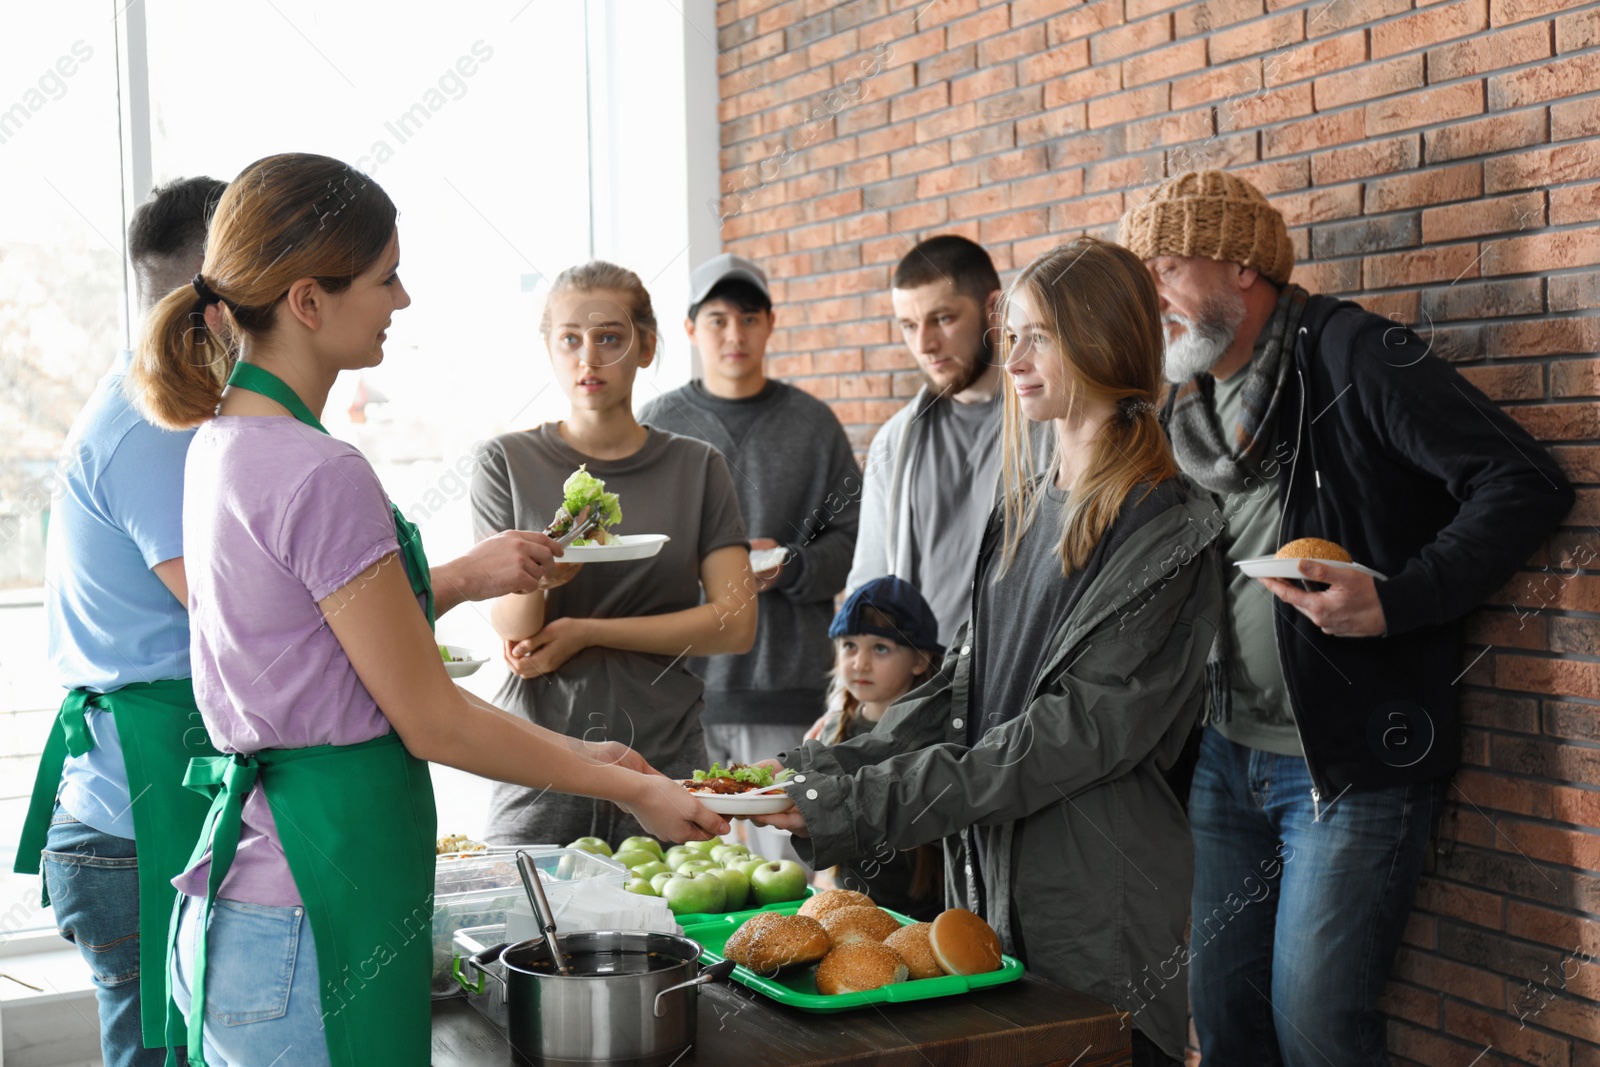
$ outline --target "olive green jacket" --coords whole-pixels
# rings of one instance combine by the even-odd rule
[[[820,867],[942,840],[947,854],[946,903],[980,912],[1000,934],[1007,952],[1022,957],[1031,972],[1127,1010],[1135,1026],[1170,1055],[1182,1059],[1187,1020],[1185,931],[1193,872],[1192,840],[1183,809],[1164,778],[1204,708],[1207,657],[1224,611],[1224,585],[1211,497],[1189,485],[1187,500],[1148,521],[1109,559],[1052,641],[1025,711],[968,746],[966,723],[986,710],[971,704],[972,650],[969,620],[959,632],[936,676],[891,707],[873,732],[832,747],[811,741],[779,758],[797,771],[792,795],[811,835],[794,843]],[[977,565],[978,582],[986,580],[997,551],[997,521],[992,520]]]

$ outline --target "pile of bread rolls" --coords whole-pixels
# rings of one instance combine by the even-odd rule
[[[949,909],[932,921],[904,926],[860,892],[829,889],[810,898],[795,915],[761,912],[746,920],[726,942],[722,954],[753,971],[767,976],[816,964],[816,990],[825,995],[865,992],[896,982],[953,975],[973,975],[998,970],[1003,962],[998,936],[979,916],[963,909]]]

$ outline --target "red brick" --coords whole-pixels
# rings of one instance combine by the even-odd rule
[[[1491,25],[1501,26],[1536,18],[1574,7],[1584,6],[1592,0],[1491,0],[1490,7]]]
[[[945,50],[945,31],[943,27],[938,27],[908,38],[897,38],[893,40],[893,51],[882,65],[887,69],[909,65]],[[870,47],[880,42],[869,41],[867,33],[862,31],[862,47]]]
[[[1083,194],[1084,175],[1081,170],[1050,173],[1013,183],[1010,187],[1012,204],[1018,207],[1029,206],[1067,199]]]
[[[1323,149],[1327,146],[1362,140],[1366,135],[1364,115],[1359,109],[1321,115],[1265,130],[1262,137],[1262,155],[1268,157]],[[1317,184],[1330,184],[1333,182],[1317,179]]]
[[[1551,56],[1550,37],[1546,24],[1535,24],[1474,38],[1458,43],[1432,49],[1427,52],[1428,80],[1435,83],[1519,65]]]
[[[1171,41],[1170,19],[1165,16],[1157,16],[1106,30],[1093,36],[1090,41],[1092,62],[1096,64],[1121,61],[1136,53],[1160,46]]]
[[[1425,244],[1434,244],[1463,238],[1538,228],[1545,225],[1544,195],[1541,191],[1489,199],[1477,200],[1470,203],[1427,209],[1422,212],[1422,236]],[[1478,164],[1468,164],[1476,171]]]
[[[1482,86],[1473,80],[1371,103],[1366,108],[1367,129],[1374,135],[1482,114],[1484,107]]]
[[[878,398],[892,396],[891,380],[889,374],[846,374],[836,376],[839,397],[850,399]]]
[[[1441,3],[1410,16],[1374,26],[1372,30],[1372,55],[1374,59],[1418,49],[1461,38],[1488,28],[1488,0],[1457,0],[1452,3]]]
[[[1413,286],[1434,282],[1455,282],[1463,278],[1477,278],[1478,247],[1475,243],[1434,247],[1366,258],[1364,262],[1364,289],[1380,289]]]
[[[1308,11],[1306,31],[1308,39],[1322,37],[1356,28],[1411,10],[1412,6],[1411,0],[1343,0],[1343,2],[1314,4]]]
[[[1048,168],[1048,155],[1043,147],[1031,147],[992,157],[983,161],[980,167],[980,179],[984,184],[1008,181],[1041,173]]]
[[[1015,136],[1018,144],[1034,144],[1064,137],[1087,130],[1087,105],[1079,102],[1019,119],[1016,124]]]
[[[1309,115],[1314,112],[1312,83],[1304,82],[1283,88],[1257,92],[1229,99],[1219,106],[1217,119],[1220,130],[1250,129]],[[1281,130],[1266,130],[1263,136],[1263,155],[1272,155],[1269,145],[1275,134],[1280,134]],[[1362,116],[1357,112],[1341,117],[1331,117],[1329,121],[1362,123]]]
[[[1562,53],[1572,52],[1594,47],[1600,43],[1600,13],[1592,10],[1560,16],[1556,19],[1555,28],[1556,50]]]
[[[917,119],[915,126],[916,142],[921,143],[944,139],[976,128],[978,121],[975,104],[968,103]]]
[[[1561,187],[1550,190],[1549,216],[1551,225],[1559,225],[1600,220],[1600,182],[1582,185]]]
[[[1469,121],[1424,133],[1427,163],[1435,163],[1485,155],[1547,142],[1548,116],[1542,108]]]
[[[1004,32],[1010,27],[1011,4],[1001,4],[979,11],[976,15],[946,24],[946,48],[954,48]]]
[[[1173,114],[1168,114],[1128,124],[1124,131],[1124,147],[1127,152],[1140,152],[1163,145],[1189,145],[1205,142],[1215,133],[1213,111],[1208,108]]]
[[[921,199],[943,196],[950,193],[974,188],[980,183],[977,165],[969,163],[950,167],[919,175],[917,183],[917,197]]]
[[[1524,188],[1544,187],[1558,183],[1600,177],[1600,152],[1595,151],[1594,144],[1568,143],[1485,160],[1485,191],[1491,193]]]
[[[1220,169],[1234,171],[1243,166],[1256,163],[1259,157],[1255,132],[1216,136],[1174,147],[1168,151],[1168,174],[1174,174],[1193,169]]]
[[[1122,18],[1122,6],[1120,0],[1098,0],[1069,10],[1047,24],[1048,43],[1052,48],[1067,41],[1086,37],[1097,31],[1117,24]]]
[[[1220,65],[1241,58],[1275,52],[1305,40],[1304,15],[1299,10],[1213,33],[1209,39],[1210,63]]]
[[[1362,210],[1362,189],[1358,183],[1324,188],[1319,188],[1272,197],[1271,202],[1286,220],[1292,220],[1296,226],[1358,216]]]
[[[1008,122],[992,126],[980,128],[952,139],[951,144],[951,160],[963,160],[1013,147],[1015,140],[1014,126]]]
[[[1179,8],[1174,15],[1175,36],[1181,39],[1196,36],[1262,15],[1265,9],[1262,0],[1203,0],[1203,2]]]
[[[1406,949],[1398,955],[1393,973],[1398,980],[1414,982],[1426,988],[1436,990],[1458,998],[1470,1000],[1495,1010],[1503,1008],[1505,1000],[1505,979],[1499,975],[1427,953]]]
[[[1508,409],[1508,413],[1538,439],[1544,441],[1584,439],[1600,436],[1600,407],[1589,404],[1563,404],[1555,405],[1516,407]],[[1599,694],[1576,693],[1566,688],[1547,690],[1554,693],[1592,697]],[[1502,687],[1519,688],[1498,680],[1496,684]],[[1595,605],[1583,610],[1595,610]]]
[[[922,145],[892,154],[890,158],[891,172],[896,177],[949,164],[951,160],[949,145],[946,141]]]
[[[1554,61],[1524,70],[1490,76],[1488,83],[1489,106],[1494,110],[1508,110],[1529,104],[1567,97],[1590,91],[1600,82],[1600,53],[1588,53]]]
[[[1014,30],[1008,33],[982,41],[978,47],[978,62],[981,67],[988,67],[1013,61],[1021,57],[1035,54],[1045,49],[1046,31],[1041,23]]]
[[[1414,134],[1405,138],[1391,138],[1387,141],[1371,141],[1351,149],[1335,149],[1331,152],[1318,152],[1310,161],[1310,178],[1319,186],[1330,186],[1334,183],[1377,174],[1387,174],[1397,171],[1410,170],[1421,163],[1422,148]]]
[[[983,220],[980,229],[982,244],[997,243],[1038,236],[1047,232],[1048,212],[1044,209],[1030,209],[997,218]]]
[[[856,152],[861,157],[868,157],[910,146],[915,143],[915,128],[910,125],[900,125],[872,131],[856,137]]]
[[[1091,100],[1088,111],[1089,124],[1091,128],[1100,128],[1159,113],[1167,108],[1169,99],[1169,86],[1163,83]]]
[[[982,5],[982,0],[942,0],[937,4],[927,4],[925,0],[921,0],[902,16],[914,21],[916,26],[929,27],[942,24],[947,26],[953,21],[976,12]],[[812,0],[812,9],[821,12],[838,6],[836,1]],[[905,8],[909,5],[896,3],[894,7]]]
[[[1552,364],[1551,397],[1564,399],[1600,397],[1600,365],[1591,359],[1562,361]],[[1585,654],[1593,649],[1584,649]]]
[[[1114,92],[1121,88],[1121,69],[1119,64],[1093,67],[1049,82],[1045,85],[1044,106],[1049,109],[1080,102]]]
[[[949,84],[943,82],[897,96],[890,101],[890,121],[899,122],[945,108],[951,103]]]
[[[1458,200],[1476,199],[1482,195],[1482,166],[1476,163],[1468,163],[1434,170],[1393,176],[1369,182],[1366,188],[1365,210],[1368,215]]]
[[[978,116],[980,124],[988,125],[1036,112],[1042,109],[1043,88],[1037,85],[1020,89],[1013,92],[984,98],[978,102]]]
[[[1583,99],[1553,104],[1550,109],[1552,142],[1600,136],[1600,99],[1590,97]]]
[[[1363,30],[1328,38],[1290,50],[1270,55],[1263,60],[1264,83],[1270,88],[1361,64],[1367,57],[1366,37]]]
[[[1049,215],[1049,229],[1052,233],[1069,234],[1099,223],[1116,222],[1123,214],[1123,194],[1114,192],[1105,195],[1086,198],[1052,206]]]
[[[1014,67],[1006,66],[976,73],[950,83],[950,103],[958,104],[1010,90],[1016,87],[1016,71]]]
[[[1500,929],[1502,925],[1501,913],[1504,907],[1501,896],[1432,878],[1424,880],[1419,888],[1415,906],[1436,914],[1492,929]]]
[[[1315,79],[1315,109],[1325,111],[1352,103],[1383,97],[1421,87],[1425,82],[1423,56],[1413,55],[1372,63],[1351,70]]]
[[[1189,2],[1189,0],[1126,0],[1125,6],[1127,18],[1141,18],[1148,15],[1178,7]]]
[[[1011,187],[1007,185],[997,185],[979,189],[951,197],[949,201],[950,216],[955,219],[968,219],[995,214],[1007,210],[1011,205]]]
[[[835,223],[835,241],[842,243],[852,243],[871,237],[882,237],[888,230],[888,223],[882,212],[874,211],[849,219],[841,220]]]
[[[1600,348],[1600,317],[1578,317],[1495,324],[1488,329],[1488,355],[1538,356],[1571,354],[1591,354]]]
[[[1261,89],[1260,62],[1251,60],[1222,67],[1215,67],[1202,73],[1175,81],[1171,90],[1171,106],[1176,110],[1198,105],[1215,103],[1220,107],[1226,107],[1232,99]]]
[[[1088,166],[1084,175],[1084,188],[1087,193],[1103,193],[1109,191],[1135,188],[1161,175],[1161,159],[1157,156],[1139,157],[1126,157]]]
[[[1268,195],[1304,188],[1310,184],[1310,171],[1309,160],[1300,159],[1268,162],[1239,169],[1236,174],[1248,181],[1264,194]]]
[[[1130,87],[1163,80],[1169,80],[1175,76],[1203,69],[1207,66],[1207,52],[1206,43],[1202,38],[1184,41],[1137,56],[1123,63],[1123,85]]]
[[[1089,65],[1089,53],[1087,41],[1079,40],[1064,44],[1053,50],[1019,60],[1017,67],[1018,84],[1026,85],[1058,77],[1069,72],[1084,69]]]

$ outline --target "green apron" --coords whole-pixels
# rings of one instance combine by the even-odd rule
[[[409,754],[395,733],[357,744],[271,750],[191,760],[184,784],[213,798],[188,866],[212,853],[206,895],[200,906],[187,1035],[189,1064],[203,1067],[207,931],[211,910],[238,846],[245,798],[259,779],[265,791],[294,882],[305,906],[316,947],[325,1038],[333,1067],[427,1067],[431,1048],[430,996],[432,899],[437,826],[432,787],[426,764]],[[229,384],[273,398],[306,425],[327,432],[293,390],[271,373],[241,361],[230,374]],[[419,531],[393,507],[397,537],[413,591],[423,598],[430,629],[434,622],[434,600]],[[176,1010],[169,1016],[168,1049],[184,1042]],[[180,906],[173,906],[167,943],[175,948]]]
[[[216,756],[197,707],[190,678],[133,684],[102,695],[81,689],[70,691],[61,706],[42,755],[14,867],[17,873],[38,874],[67,755],[82,756],[95,746],[84,721],[89,707],[111,712],[120,736],[127,771],[135,836],[139,906],[141,1024],[145,1047],[161,1048],[167,1015],[166,932],[177,892],[170,881],[185,869],[191,846],[207,815],[207,801],[183,787],[184,772],[191,758]],[[41,906],[49,906],[48,888],[41,883]]]

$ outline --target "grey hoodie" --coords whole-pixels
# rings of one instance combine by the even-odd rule
[[[1184,812],[1164,778],[1204,707],[1207,654],[1223,615],[1224,588],[1215,532],[1203,521],[1215,506],[1206,494],[1190,486],[1185,500],[1147,521],[1112,555],[1048,646],[1027,710],[968,746],[966,724],[972,716],[972,643],[984,639],[962,628],[936,676],[890,708],[874,732],[832,747],[809,741],[779,758],[798,772],[791,792],[811,836],[794,840],[802,855],[820,867],[868,856],[885,843],[899,850],[943,839],[947,863],[946,903],[980,912],[1034,973],[1130,1011],[1135,1026],[1171,1056],[1182,1058],[1187,1016],[1185,932],[1193,870],[1193,846]],[[978,564],[979,582],[986,579],[998,545],[993,519]]]

